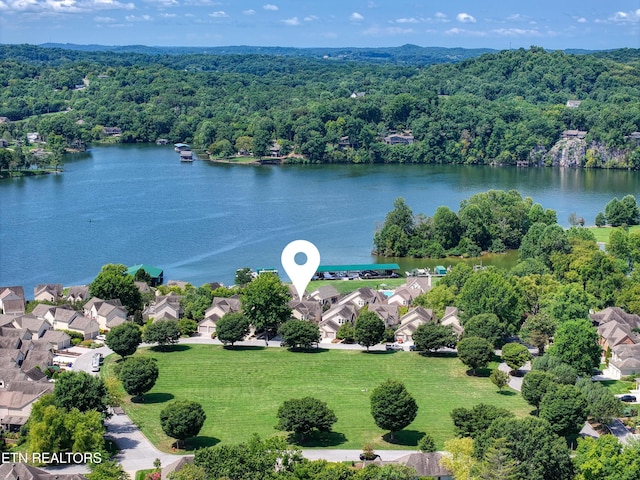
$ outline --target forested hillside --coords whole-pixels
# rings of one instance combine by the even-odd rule
[[[198,54],[175,55],[66,50],[22,45],[0,47],[0,116],[8,119],[0,124],[0,135],[12,149],[26,139],[26,132],[38,132],[47,147],[66,147],[94,141],[152,142],[159,138],[192,143],[196,148],[207,149],[213,157],[224,157],[246,149],[256,157],[267,155],[274,140],[278,142],[281,154],[296,153],[298,162],[522,164],[640,168],[640,140],[631,134],[640,130],[640,50],[629,49],[591,54],[569,54],[535,47],[489,54],[455,63],[424,66],[405,64],[341,61],[306,57],[245,54],[210,55]],[[102,127],[116,127],[123,132],[114,136]]]

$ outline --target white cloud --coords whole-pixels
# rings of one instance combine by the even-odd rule
[[[211,13],[208,15],[215,18],[225,18],[230,16],[224,11],[216,11]]]
[[[244,10],[242,13],[245,15],[255,15],[256,13],[256,11],[252,9],[247,9],[249,10]]]
[[[286,25],[291,26],[296,26],[300,25],[300,21],[299,21],[298,17],[294,17],[287,19],[281,21]]]
[[[357,12],[353,12],[350,16],[349,18],[353,21],[360,21],[364,20],[364,16]]]
[[[117,20],[111,17],[96,16],[93,20],[98,23],[112,23],[116,21]]]
[[[579,17],[581,18],[577,18],[576,21],[579,23],[586,23],[587,21],[587,19],[583,17]]]
[[[264,10],[273,11],[278,11],[278,7],[276,5],[272,4],[265,4],[263,7]]]
[[[178,5],[178,4],[177,0],[144,0],[145,3],[148,3],[163,7],[167,7],[174,6]]]
[[[463,29],[462,29],[455,27],[444,32],[445,34],[450,35],[458,35],[479,36],[486,36],[486,32]]]
[[[503,36],[539,36],[541,35],[539,31],[530,29],[508,28],[503,28],[499,29],[491,30],[498,35]]]
[[[633,23],[640,22],[640,9],[636,9],[638,10],[626,12],[620,11],[617,12],[608,19],[613,22],[618,22]]]
[[[389,36],[398,35],[402,35],[416,33],[413,29],[409,28],[391,27],[381,28],[375,25],[362,32],[366,35],[391,35]]]
[[[320,19],[319,18],[319,17],[314,15],[309,15],[304,18],[304,21],[309,22],[315,21]]]
[[[125,20],[129,22],[143,22],[152,20],[151,16],[145,14],[145,15],[138,16],[134,15],[129,15],[125,16]]]
[[[132,3],[122,3],[116,0],[47,0],[43,1],[35,0],[0,0],[0,10],[11,12],[34,12],[47,14],[70,13],[87,13],[98,10],[118,9],[133,10],[136,6]]]
[[[178,16],[175,14],[163,12],[158,15],[163,18],[174,18]]]
[[[395,20],[395,23],[413,23],[411,24],[419,23],[419,22],[416,18],[412,17],[410,18],[400,18]]]
[[[457,20],[462,23],[476,23],[477,21],[474,17],[467,13],[463,12],[460,12],[456,17]]]

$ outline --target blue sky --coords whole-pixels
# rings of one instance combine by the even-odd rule
[[[216,46],[239,45],[307,47],[360,47],[397,46],[410,43],[422,46],[516,48],[537,45],[549,49],[579,48],[600,49],[627,47],[640,48],[640,0],[497,0],[421,0],[360,0],[356,1],[316,0],[219,1],[215,0],[0,0],[0,43],[24,43],[37,44],[47,42],[118,45],[141,44],[159,46]]]

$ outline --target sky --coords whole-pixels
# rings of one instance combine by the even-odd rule
[[[640,48],[640,0],[383,0],[269,0],[263,1],[235,0],[0,0],[0,43],[9,44],[73,43],[80,44],[170,46],[224,46],[237,45],[303,47],[390,47],[410,44],[429,46],[500,49],[539,46],[548,49],[582,48],[587,49]]]

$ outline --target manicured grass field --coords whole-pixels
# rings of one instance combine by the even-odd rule
[[[125,402],[124,408],[148,438],[162,450],[168,451],[172,442],[160,429],[159,412],[170,400],[187,399],[202,403],[207,419],[198,439],[191,442],[190,448],[247,440],[253,432],[265,437],[279,433],[275,429],[277,408],[287,399],[314,396],[324,401],[335,411],[338,421],[334,426],[334,433],[304,446],[360,449],[369,441],[379,448],[412,448],[426,431],[431,434],[441,449],[445,440],[453,437],[453,426],[449,413],[455,407],[468,407],[483,402],[507,408],[520,416],[527,415],[531,410],[518,393],[507,389],[501,395],[488,378],[468,376],[458,358],[423,357],[414,352],[389,352],[367,353],[356,351],[322,349],[314,353],[291,352],[283,348],[265,348],[227,349],[212,345],[178,345],[174,351],[163,352],[141,348],[137,354],[157,358],[160,375],[155,387],[146,395],[144,403]],[[387,443],[371,417],[369,398],[373,388],[387,378],[401,380],[417,400],[419,407],[418,417],[404,432],[397,434],[395,444]],[[109,374],[117,355],[111,355],[105,363],[105,373]]]
[[[333,285],[338,291],[341,294],[349,293],[363,287],[369,287],[375,289],[375,290],[388,288],[393,289],[406,283],[407,279],[405,278],[382,278],[378,279],[358,280],[316,280],[310,282],[306,290],[309,293],[322,286],[327,285]]]
[[[615,228],[613,227],[588,227],[594,234],[597,242],[608,243],[609,239],[610,232]],[[640,231],[640,226],[637,225],[629,227],[629,232]]]

